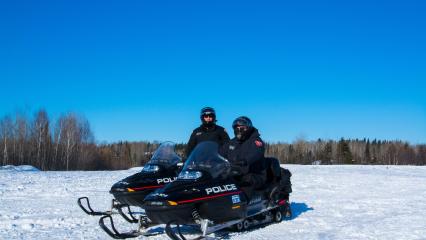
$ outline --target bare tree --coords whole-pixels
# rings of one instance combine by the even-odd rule
[[[49,120],[46,111],[42,109],[36,113],[33,125],[33,138],[35,142],[36,162],[37,166],[38,166],[43,170],[47,169],[47,165],[49,165],[48,152],[51,142],[49,128]]]
[[[13,124],[12,120],[10,116],[5,116],[0,122],[0,134],[2,141],[2,145],[3,149],[2,154],[2,165],[5,165],[10,164],[9,161],[9,151],[10,139],[12,138],[13,128]]]
[[[26,152],[28,148],[27,143],[28,143],[29,133],[29,127],[27,119],[24,115],[18,113],[16,114],[15,123],[15,136],[17,139],[17,163],[20,165],[25,164],[27,160],[26,157]]]
[[[63,138],[65,150],[65,158],[64,158],[66,165],[66,169],[68,172],[69,168],[69,164],[75,149],[79,136],[76,134],[79,134],[77,130],[77,120],[75,115],[74,114],[70,114],[65,117],[62,133],[63,132],[64,133]]]
[[[54,163],[54,168],[56,169],[60,167],[62,161],[60,160],[62,159],[60,155],[59,154],[61,153],[60,148],[62,140],[62,130],[64,125],[65,119],[65,117],[61,116],[57,121],[54,132],[54,146],[55,144],[54,150],[53,159],[52,159]]]

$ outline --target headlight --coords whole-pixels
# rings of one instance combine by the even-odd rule
[[[196,171],[185,171],[181,172],[178,176],[178,179],[189,180],[194,180],[200,178],[202,176],[202,172]]]
[[[155,165],[145,165],[142,170],[144,172],[155,172],[159,171],[159,166]]]
[[[119,184],[124,186],[129,185],[129,183],[125,181],[120,181],[116,184]]]

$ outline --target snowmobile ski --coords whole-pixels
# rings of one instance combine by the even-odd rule
[[[112,214],[112,209],[109,211],[94,211],[91,206],[90,203],[89,198],[87,197],[81,197],[79,198],[78,198],[77,202],[80,208],[87,214],[93,216],[109,215]],[[85,203],[85,205],[81,202],[84,201]],[[113,204],[111,205],[114,205],[114,201]],[[87,207],[84,206],[86,205]]]
[[[121,239],[134,238],[142,236],[146,236],[146,237],[155,235],[162,234],[162,232],[150,232],[149,233],[148,228],[156,225],[157,224],[152,224],[149,219],[145,216],[140,216],[139,220],[136,222],[138,222],[138,226],[137,230],[133,230],[128,232],[119,232],[116,227],[114,223],[113,219],[111,215],[104,215],[106,216],[102,216],[99,220],[99,224],[102,229],[111,237],[115,239]],[[109,220],[109,224],[106,223],[106,220]],[[107,226],[109,225],[110,227]]]
[[[122,204],[117,201],[118,200],[112,199],[111,210],[105,211],[94,211],[91,206],[88,197],[80,197],[78,200],[78,204],[83,211],[87,214],[92,216],[96,216],[113,215],[118,214],[129,223],[136,223],[139,221],[138,220],[135,216],[135,214],[142,214],[142,212],[133,212],[128,204]],[[127,213],[124,212],[123,209],[127,209]],[[82,203],[85,202],[85,204]]]

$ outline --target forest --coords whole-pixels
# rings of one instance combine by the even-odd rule
[[[63,114],[56,120],[51,122],[45,109],[40,109],[31,116],[21,113],[10,114],[0,118],[0,165],[31,165],[43,170],[110,170],[127,169],[131,167],[140,166],[148,161],[160,142],[139,141],[135,142],[122,141],[114,143],[97,143],[88,120],[83,116],[72,112]],[[267,142],[265,155],[278,158],[282,164],[319,164],[328,165],[335,164],[402,165],[426,165],[426,144],[419,144],[413,145],[403,140],[353,139],[342,138],[337,140],[323,139],[312,141],[298,139],[291,143],[279,142]],[[184,158],[186,143],[178,143],[175,150]]]

